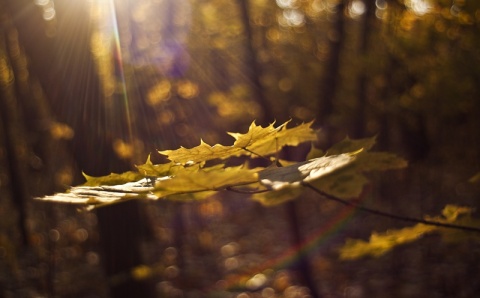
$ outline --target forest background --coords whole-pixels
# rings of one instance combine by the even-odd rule
[[[479,190],[480,106],[480,5],[477,1],[409,0],[274,0],[190,0],[96,1],[1,0],[0,91],[0,285],[3,296],[120,297],[115,286],[125,284],[137,293],[170,297],[277,297],[376,297],[462,297],[472,297],[479,292],[479,242],[446,243],[432,235],[412,244],[400,247],[378,259],[339,261],[337,248],[348,238],[368,238],[371,232],[403,227],[404,223],[358,212],[346,214],[343,206],[321,200],[312,193],[288,204],[266,208],[236,193],[199,202],[143,202],[118,204],[115,215],[77,211],[77,207],[36,201],[32,198],[65,191],[68,186],[85,182],[81,172],[94,176],[126,171],[147,160],[162,161],[156,150],[197,146],[201,137],[208,144],[231,142],[225,131],[245,132],[253,120],[264,126],[275,121],[301,123],[316,119],[315,126],[320,129],[318,146],[324,150],[348,136],[355,138],[377,136],[376,149],[395,153],[410,161],[408,169],[375,176],[362,202],[378,209],[420,218],[427,214],[438,215],[447,203],[478,207]],[[132,274],[123,275],[108,266],[108,242],[116,250],[135,247],[131,260]],[[285,150],[296,159],[302,159],[301,153]],[[124,235],[124,244],[114,242]]]

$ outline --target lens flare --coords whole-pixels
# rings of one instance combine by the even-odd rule
[[[309,235],[301,244],[292,247],[280,254],[259,265],[248,272],[244,275],[231,277],[222,283],[222,288],[227,289],[237,287],[246,280],[250,280],[245,276],[254,277],[263,272],[273,269],[277,269],[278,270],[292,265],[299,261],[303,257],[308,255],[313,251],[319,248],[341,232],[354,218],[356,213],[356,208],[353,206],[344,206],[334,214],[330,216],[326,222],[314,232]]]

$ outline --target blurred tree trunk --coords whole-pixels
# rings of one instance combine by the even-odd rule
[[[256,56],[254,37],[250,22],[249,4],[249,0],[238,0],[238,6],[240,10],[240,15],[244,28],[246,47],[247,76],[253,87],[253,91],[258,103],[261,106],[263,114],[263,122],[268,123],[272,123],[275,119],[270,105],[266,96],[260,80],[261,74],[261,69]]]
[[[309,256],[306,254],[301,253],[299,257],[297,262],[292,269],[296,270],[302,280],[304,285],[309,288],[310,292],[310,296],[313,298],[317,298],[321,297],[321,296],[317,289],[317,285],[314,278],[314,271],[310,263]],[[291,229],[291,233],[293,237],[292,247],[302,247],[304,242],[304,238],[301,231],[302,231],[301,224],[299,218],[299,204],[301,204],[301,200],[290,201],[285,204],[286,216],[289,223]]]
[[[362,20],[362,27],[357,55],[362,60],[360,64],[361,68],[357,80],[357,103],[356,112],[354,113],[353,126],[351,133],[351,137],[358,138],[364,137],[367,121],[368,123],[368,117],[366,113],[368,102],[367,98],[368,86],[368,76],[367,72],[369,60],[370,37],[376,21],[375,13],[376,5],[376,0],[366,0],[366,10]]]
[[[327,148],[332,142],[332,128],[329,119],[333,112],[334,108],[334,103],[336,91],[339,80],[341,58],[341,54],[345,37],[345,11],[347,0],[340,0],[336,5],[334,19],[332,26],[328,33],[329,42],[328,51],[329,55],[324,68],[323,78],[319,85],[320,90],[319,95],[317,115],[317,120],[326,133]]]
[[[142,259],[141,243],[145,240],[145,235],[150,233],[146,228],[140,202],[137,199],[124,202],[104,207],[98,208],[96,212],[98,216],[98,222],[103,252],[103,262],[108,279],[111,297],[118,298],[143,297],[154,297],[154,285],[148,277],[140,274],[136,275],[137,270],[141,269]]]
[[[26,185],[26,152],[25,131],[23,131],[22,120],[19,116],[18,107],[16,103],[17,100],[12,83],[5,80],[11,78],[4,78],[3,72],[10,73],[11,69],[6,65],[0,65],[2,76],[0,83],[0,135],[2,138],[0,141],[0,149],[4,156],[4,171],[9,179],[1,184],[8,183],[14,208],[13,213],[18,214],[17,227],[20,233],[20,238],[22,246],[28,246],[28,234],[26,226],[26,210],[25,206],[29,196]],[[4,53],[0,53],[0,59],[4,58]],[[4,36],[2,36],[2,41],[5,41]]]
[[[39,79],[56,119],[59,119],[72,127],[75,134],[70,145],[78,167],[91,175],[101,175],[116,171],[124,171],[128,169],[128,165],[115,156],[113,151],[112,140],[108,137],[109,129],[105,125],[105,110],[99,81],[90,49],[91,27],[90,29],[88,2],[55,1],[57,26],[42,19],[40,8],[34,5],[34,1],[20,0],[4,0],[17,30],[19,39],[30,61],[31,70]],[[139,241],[145,232],[139,219],[139,202],[134,202],[103,208],[99,213],[99,223],[105,259],[105,271],[109,274],[115,274],[119,272],[130,272],[136,266],[141,264]],[[138,295],[148,297],[154,291],[150,284],[127,277],[126,281],[111,284],[112,297],[132,297]],[[28,196],[23,191],[28,188],[22,185],[17,186],[21,196]],[[10,126],[14,123],[7,119],[4,124]],[[14,175],[20,175],[19,170],[14,169]],[[32,119],[24,118],[25,123],[29,123]],[[15,158],[11,167],[17,167]],[[23,180],[12,177],[19,182]],[[115,279],[116,275],[108,277]],[[60,159],[59,163],[66,162]],[[16,149],[10,148],[9,152]]]
[[[248,0],[238,0],[242,22],[244,25],[244,30],[246,38],[247,62],[247,76],[253,85],[257,100],[262,108],[263,114],[263,120],[266,122],[271,123],[276,119],[272,112],[272,109],[265,95],[264,89],[260,81],[261,72],[259,63],[256,58],[256,55],[254,38],[250,22],[250,17]],[[297,201],[293,201],[286,204],[285,203],[286,219],[290,224],[293,241],[292,246],[298,247],[303,243],[303,238],[301,231],[300,222],[297,213]],[[298,261],[296,270],[302,278],[304,283],[311,290],[311,296],[315,298],[319,296],[316,289],[316,286],[313,280],[313,274],[307,256],[302,255]],[[261,209],[260,213],[264,213]]]
[[[402,107],[399,102],[399,98],[404,94],[408,94],[414,85],[418,83],[418,79],[415,74],[409,72],[404,58],[398,56],[398,54],[387,48],[386,51],[386,61],[383,75],[385,83],[379,93],[381,100],[385,101],[383,105],[384,107],[379,116],[379,124],[380,130],[378,143],[381,150],[393,150],[399,152],[409,160],[412,161],[424,159],[428,155],[430,148],[426,125],[426,119],[424,112],[415,110],[411,108]],[[402,13],[407,9],[404,5],[394,1],[389,1],[388,5],[392,7],[390,11],[390,16],[386,23],[386,35],[395,35],[402,17]]]

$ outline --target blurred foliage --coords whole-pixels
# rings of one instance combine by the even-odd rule
[[[368,241],[348,239],[346,243],[340,250],[340,258],[347,260],[355,259],[370,255],[371,256],[378,257],[390,251],[397,246],[417,240],[427,234],[434,232],[438,232],[442,234],[447,241],[468,241],[473,239],[478,242],[480,238],[478,234],[459,231],[453,231],[450,229],[420,223],[412,227],[403,228],[398,230],[389,230],[384,233],[373,233]],[[436,222],[447,223],[455,223],[470,227],[480,227],[480,223],[478,219],[473,219],[470,215],[475,211],[471,208],[452,205],[446,205],[442,212],[443,217],[428,217],[428,219]]]
[[[366,152],[374,145],[374,138],[358,140],[346,139],[328,150],[328,155],[300,162],[282,160],[284,166],[279,167],[275,164],[264,167],[248,168],[248,162],[239,166],[228,166],[222,163],[210,165],[205,162],[214,160],[227,161],[235,157],[244,155],[252,157],[268,159],[272,155],[276,155],[286,146],[295,146],[316,140],[316,132],[310,127],[312,123],[301,124],[295,127],[287,128],[288,121],[276,127],[272,124],[264,128],[252,123],[247,133],[229,133],[236,141],[230,146],[218,144],[211,146],[202,142],[198,147],[159,151],[172,162],[163,164],[153,164],[149,157],[144,165],[137,166],[138,172],[129,171],[121,174],[112,174],[101,177],[91,177],[84,174],[87,181],[84,185],[72,189],[67,193],[39,198],[48,201],[84,204],[101,204],[114,203],[121,199],[144,198],[159,198],[178,199],[178,194],[183,199],[204,199],[222,190],[234,190],[238,187],[244,187],[246,193],[256,193],[254,199],[268,205],[278,204],[299,196],[296,190],[285,191],[285,189],[297,188],[310,183],[322,191],[342,199],[351,199],[359,196],[368,180],[362,173],[372,171],[382,171],[406,167],[406,162],[392,154],[377,152]],[[267,191],[273,191],[273,194],[263,194]],[[284,197],[291,193],[292,197]]]

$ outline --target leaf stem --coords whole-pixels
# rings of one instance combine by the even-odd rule
[[[304,186],[311,189],[320,195],[327,199],[335,201],[345,205],[352,206],[359,210],[361,210],[373,214],[389,218],[405,221],[440,227],[460,230],[472,232],[480,232],[480,228],[472,227],[440,222],[417,218],[414,218],[406,216],[398,215],[374,209],[362,206],[354,202],[348,201],[326,193],[310,184],[303,181]]]
[[[240,148],[252,154],[253,155],[255,155],[270,162],[271,160],[268,158],[251,150],[245,147]]]
[[[267,189],[240,189],[235,187],[237,186],[229,186],[225,188],[227,189],[226,190],[238,193],[245,194],[254,194],[266,192],[271,190]]]

